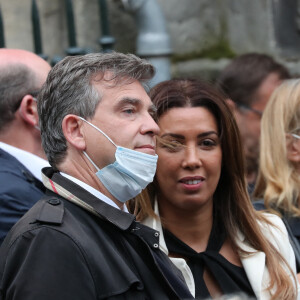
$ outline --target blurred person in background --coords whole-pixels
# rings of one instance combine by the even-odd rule
[[[300,79],[285,80],[274,92],[263,114],[261,124],[260,151],[260,160],[258,177],[254,192],[254,197],[261,200],[253,203],[256,209],[260,210],[265,209],[270,212],[278,215],[283,218],[287,226],[290,230],[292,240],[292,244],[300,245],[300,142]],[[297,262],[297,273],[300,273],[300,261]],[[295,251],[297,251],[297,245]]]
[[[0,49],[0,89],[1,93],[0,102],[0,246],[3,241],[8,231],[43,195],[44,187],[41,181],[41,169],[49,165],[42,147],[40,133],[36,99],[39,92],[50,70],[50,65],[44,60],[32,52],[18,49]]]
[[[258,168],[260,125],[261,117],[267,103],[268,103],[270,96],[276,87],[285,79],[290,78],[288,70],[282,65],[275,61],[272,57],[265,54],[253,53],[238,56],[222,71],[217,79],[217,85],[223,89],[229,99],[227,100],[234,113],[241,134],[246,161],[246,170],[249,194],[251,194],[253,190],[257,176]]]

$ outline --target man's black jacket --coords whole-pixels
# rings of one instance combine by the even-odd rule
[[[134,216],[113,207],[103,202],[50,168],[45,168],[44,172],[48,178],[47,188],[51,186],[53,191],[47,190],[46,196],[35,205],[12,229],[5,240],[0,250],[0,299],[33,300],[65,300],[120,299],[185,299],[192,298],[182,278],[181,274],[158,248],[159,237],[157,232],[135,221]],[[68,194],[69,200],[64,199]],[[60,196],[64,192],[64,197]]]

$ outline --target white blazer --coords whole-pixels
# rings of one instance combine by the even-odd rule
[[[245,241],[245,237],[239,231],[236,241],[239,247],[244,250],[252,253],[244,257],[239,256],[244,269],[247,275],[248,279],[257,299],[260,300],[267,300],[271,298],[272,291],[270,292],[266,289],[270,280],[269,273],[265,263],[265,253],[256,250],[251,247]],[[285,227],[281,219],[275,215],[265,213],[266,216],[274,226],[270,226],[266,224],[260,224],[260,225],[265,236],[286,260],[289,264],[295,276],[296,276],[296,269],[294,252],[290,244],[288,235]],[[176,267],[181,270],[191,294],[195,297],[195,285],[192,273],[188,265],[184,259],[180,258],[170,258]],[[160,232],[159,243],[160,241],[160,248],[167,256],[169,253],[164,238],[161,223],[159,219],[148,217],[142,223]],[[300,300],[300,287],[297,280],[297,285],[298,295],[297,300]],[[155,213],[159,215],[157,202],[155,202]],[[292,278],[292,275],[287,268],[287,272]]]

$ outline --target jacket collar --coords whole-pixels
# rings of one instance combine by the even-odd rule
[[[167,248],[165,240],[163,234],[162,224],[161,224],[158,206],[158,204],[155,195],[154,206],[154,211],[157,217],[158,218],[148,217],[142,222],[143,224],[148,226],[148,227],[152,228],[160,233],[159,238],[159,242],[160,248],[168,257],[169,253],[168,248]]]
[[[47,167],[42,169],[43,182],[47,189],[59,195],[67,200],[76,204],[84,209],[89,211],[95,215],[112,223],[116,226],[122,230],[127,230],[132,224],[135,220],[135,216],[117,209],[102,201],[78,185],[66,178],[61,175],[51,167]]]
[[[246,273],[249,281],[255,294],[258,299],[264,299],[261,294],[263,289],[262,285],[264,272],[266,271],[265,264],[266,257],[264,252],[256,250],[250,246],[246,240],[244,235],[238,230],[236,241],[237,245],[243,250],[250,254],[244,254],[240,255],[241,262]],[[263,281],[267,284],[265,280]]]
[[[168,257],[169,253],[164,237],[162,226],[160,219],[158,204],[156,196],[155,195],[154,204],[154,211],[157,217],[156,218],[152,217],[147,217],[142,223],[147,226],[152,228],[158,232],[160,233],[159,236],[159,244],[160,250],[166,254]],[[183,276],[191,294],[195,297],[195,284],[193,276],[191,271],[185,260],[182,258],[169,257],[170,259],[173,263],[181,272]]]

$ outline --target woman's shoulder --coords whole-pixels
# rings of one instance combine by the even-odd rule
[[[280,253],[286,258],[289,263],[291,258],[292,249],[289,242],[289,237],[287,231],[283,222],[280,217],[274,214],[269,213],[265,212],[258,212],[259,215],[257,220],[261,233],[266,241],[274,247]],[[239,239],[238,240],[238,244],[241,249],[247,251],[245,252],[257,251],[257,249],[253,248],[246,243],[245,237],[241,234],[242,240],[238,234]]]
[[[263,234],[278,250],[282,250],[290,247],[288,234],[285,226],[281,218],[277,215],[265,212],[261,212],[262,217],[259,221],[259,225]]]
[[[279,230],[285,234],[287,233],[286,228],[281,218],[276,214],[271,211],[266,210],[265,204],[263,199],[259,199],[259,200],[252,202],[253,206],[257,212],[258,210],[261,217],[259,221],[259,225],[265,230],[275,231],[275,232]]]
[[[262,232],[267,240],[271,243],[284,258],[295,273],[296,273],[295,256],[292,246],[291,247],[289,236],[286,228],[282,220],[279,216],[270,213],[262,212],[263,221],[259,221]]]
[[[261,212],[261,216],[263,217],[259,220],[259,225],[262,229],[271,231],[272,232],[279,232],[277,231],[283,232],[283,234],[287,235],[287,232],[284,224],[281,218],[278,216],[274,214],[266,212]]]

